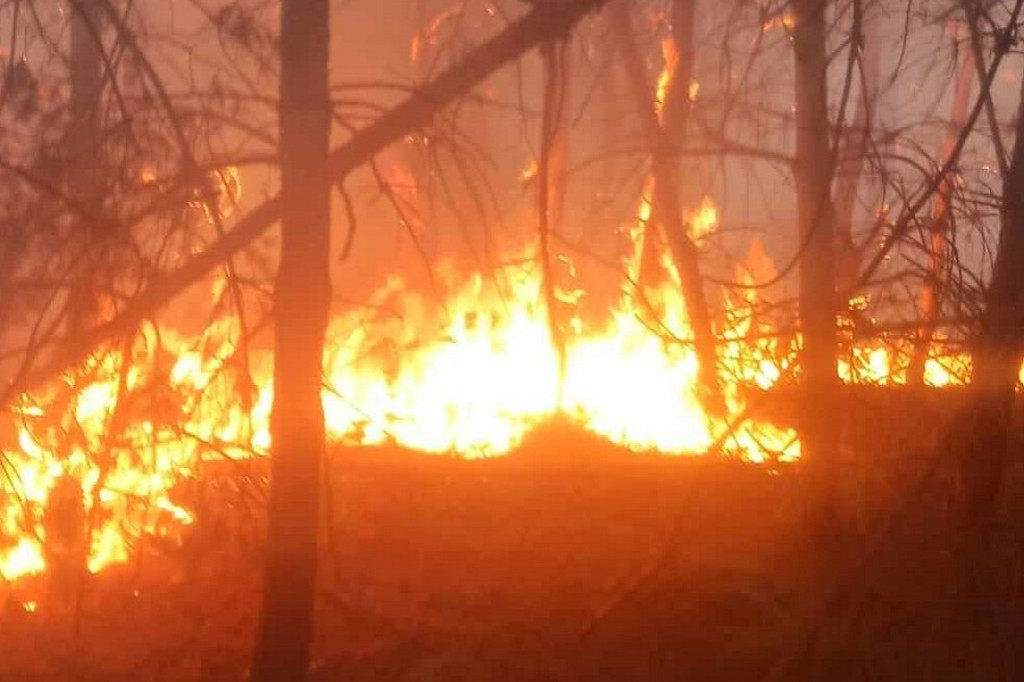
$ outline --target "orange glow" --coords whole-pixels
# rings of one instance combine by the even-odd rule
[[[504,256],[505,265],[490,276],[446,263],[436,268],[437,291],[426,295],[393,274],[362,308],[336,313],[329,326],[324,360],[323,407],[330,441],[363,446],[392,443],[419,451],[471,458],[508,454],[535,427],[557,414],[625,449],[670,455],[701,454],[712,450],[753,462],[797,460],[801,451],[795,430],[746,416],[751,389],[769,389],[790,376],[801,337],[781,338],[775,322],[759,315],[756,287],[727,292],[723,313],[714,320],[726,414],[708,415],[699,399],[698,366],[678,270],[664,248],[655,249],[665,276],[658,285],[640,287],[640,265],[651,209],[652,178],[648,178],[634,218],[626,228],[625,285],[614,300],[601,302],[602,318],[585,320],[586,282],[577,282],[573,261],[561,256],[569,282],[561,282],[554,296],[564,307],[564,366],[553,339],[535,246]],[[178,492],[212,461],[259,458],[269,453],[273,358],[270,349],[243,344],[239,320],[225,313],[196,338],[149,324],[129,343],[101,350],[48,387],[20,397],[10,410],[17,442],[0,444],[0,581],[46,572],[48,562],[65,560],[76,539],[57,537],[45,521],[55,508],[84,526],[81,552],[91,573],[129,560],[140,544],[154,537],[174,541],[196,518]],[[898,384],[906,372],[887,346],[860,343],[839,358],[837,372],[844,382]],[[963,382],[969,363],[937,346],[924,371],[928,385],[941,386]],[[227,168],[211,177],[215,201],[203,201],[203,209],[230,213],[241,191],[237,169]],[[756,240],[737,278],[748,285],[773,278],[774,266]],[[716,204],[706,196],[686,220],[695,241],[714,233],[720,221]],[[415,209],[417,188],[411,171],[396,163],[387,178],[400,202]],[[658,81],[656,105],[660,117],[678,56],[670,39],[663,41],[664,66]],[[442,13],[423,35],[428,44],[450,13]],[[210,283],[216,300],[227,284],[220,276]],[[867,298],[851,301],[850,310],[865,310]],[[525,182],[537,171],[533,161],[522,174]]]
[[[492,279],[477,272],[460,273],[452,264],[439,268],[439,279],[448,295],[441,306],[407,287],[399,276],[392,277],[370,300],[367,310],[390,310],[387,316],[360,310],[337,315],[330,324],[323,397],[328,434],[333,441],[366,445],[392,442],[421,451],[471,457],[500,455],[515,447],[531,428],[558,412],[600,436],[634,450],[678,454],[703,453],[725,433],[726,420],[707,416],[697,398],[697,360],[686,340],[690,335],[676,273],[666,258],[671,281],[645,294],[648,303],[662,315],[665,335],[654,331],[632,291],[623,291],[604,321],[592,322],[573,315],[566,338],[566,367],[561,380],[533,251],[523,265],[507,268]],[[262,456],[268,451],[272,356],[267,349],[253,349],[248,355],[252,384],[241,378],[238,321],[223,316],[199,338],[184,338],[170,329],[146,329],[129,349],[100,353],[46,391],[23,396],[14,409],[19,445],[6,453],[15,475],[14,494],[0,498],[0,536],[14,541],[0,546],[0,574],[8,580],[46,570],[44,517],[57,483],[66,476],[79,482],[86,517],[97,519],[90,535],[87,567],[93,572],[128,559],[141,537],[174,535],[194,521],[193,512],[175,498],[175,489],[185,480],[199,476],[206,460]],[[750,423],[722,441],[723,452],[755,461],[796,458],[800,449],[791,430]],[[751,317],[740,312],[723,322],[722,358],[736,366],[737,375],[767,387],[777,378],[766,359],[742,349]],[[728,391],[731,413],[743,410],[743,388],[737,384]],[[580,298],[577,289],[558,292],[564,302]]]
[[[689,232],[692,239],[699,240],[714,232],[718,224],[718,211],[717,207],[710,197],[705,196],[702,200],[697,210],[688,216],[688,220]]]
[[[672,85],[672,80],[679,58],[679,54],[675,42],[669,36],[661,41],[663,60],[663,67],[659,75],[657,82],[655,100],[655,108],[660,121],[663,116],[668,94]]]
[[[791,11],[784,11],[773,16],[764,22],[763,26],[763,30],[767,31],[776,28],[783,28],[787,30],[792,30],[795,26],[796,21],[795,16]]]
[[[715,320],[727,415],[709,416],[698,399],[697,366],[678,276],[667,253],[660,256],[668,277],[663,284],[645,289],[642,305],[632,284],[624,289],[601,320],[586,320],[574,313],[566,326],[564,374],[560,374],[533,248],[493,277],[445,265],[437,270],[444,302],[410,289],[395,275],[360,309],[335,315],[329,327],[323,397],[328,434],[333,442],[363,445],[394,443],[416,450],[470,458],[502,455],[517,446],[533,427],[557,414],[627,449],[675,455],[705,453],[711,448],[752,462],[799,458],[800,446],[795,430],[744,416],[749,388],[768,389],[790,374],[800,335],[784,343],[773,323],[757,316],[757,288],[740,289],[726,297],[724,313]],[[93,519],[86,567],[93,572],[129,559],[139,543],[154,535],[172,540],[194,521],[194,512],[175,496],[180,483],[201,476],[205,463],[227,457],[240,460],[266,455],[270,444],[272,354],[267,349],[251,348],[245,364],[240,359],[238,321],[225,315],[197,338],[182,337],[171,329],[146,327],[130,347],[100,352],[48,389],[22,397],[13,409],[18,442],[5,450],[5,468],[12,474],[0,497],[0,577],[8,581],[47,570],[45,516],[59,482],[69,476],[79,483],[84,517]],[[844,382],[888,384],[904,382],[905,368],[891,347],[866,341],[839,355],[837,372]],[[938,341],[926,366],[926,383],[939,387],[965,382],[970,366],[963,353],[944,350]],[[632,246],[623,263],[634,283],[650,204],[643,199],[628,233]],[[773,266],[756,241],[737,278],[750,284],[772,277]],[[582,283],[558,292],[562,301],[580,301]],[[706,200],[699,213],[714,213],[713,204]],[[860,299],[850,302],[853,310],[868,304]]]

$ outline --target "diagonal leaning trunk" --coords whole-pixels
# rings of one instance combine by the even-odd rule
[[[655,110],[653,92],[649,86],[642,56],[636,44],[628,8],[622,0],[618,0],[611,5],[612,30],[622,57],[627,82],[641,118],[647,145],[651,154],[653,187],[652,198],[652,218],[663,227],[673,260],[679,272],[688,318],[694,334],[694,346],[699,365],[700,398],[705,408],[715,412],[724,412],[724,402],[717,376],[717,352],[711,317],[704,292],[697,247],[687,233],[677,187],[677,148],[673,145],[684,136],[678,121],[670,127],[661,123]],[[689,80],[684,84],[676,84],[686,97]],[[675,115],[681,116],[676,104]]]
[[[283,0],[281,14],[281,64],[279,112],[281,179],[281,257],[274,293],[275,336],[274,399],[271,427],[271,479],[265,573],[258,636],[253,658],[253,682],[302,682],[308,675],[317,561],[320,479],[325,441],[325,431],[321,395],[322,354],[331,294],[329,263],[330,190],[329,157],[330,108],[328,84],[329,33],[329,0]]]
[[[838,432],[836,422],[839,417],[837,396],[835,311],[834,234],[830,188],[832,175],[827,97],[827,63],[825,14],[829,4],[820,0],[793,0],[794,20],[796,148],[795,176],[799,238],[802,249],[799,264],[799,309],[803,339],[801,366],[804,400],[802,434],[803,458],[809,473],[809,510],[813,527],[828,534],[836,516]]]

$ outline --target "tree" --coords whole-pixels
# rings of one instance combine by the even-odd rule
[[[68,192],[92,217],[87,221],[78,220],[74,227],[77,238],[72,240],[83,252],[85,264],[77,275],[78,285],[71,289],[69,305],[69,324],[74,333],[95,325],[99,312],[99,272],[103,270],[102,257],[103,227],[99,215],[102,204],[103,181],[99,166],[102,133],[100,105],[104,81],[104,58],[102,41],[103,11],[97,0],[78,0],[71,3],[69,68],[70,72],[69,123],[66,136],[68,163]]]
[[[309,665],[317,560],[320,478],[325,442],[325,429],[321,399],[323,346],[330,305],[330,206],[329,141],[331,114],[328,77],[330,15],[328,0],[283,0],[281,12],[281,62],[279,111],[281,182],[281,258],[274,291],[275,391],[271,428],[271,487],[268,511],[267,557],[258,636],[253,661],[253,681],[306,680]]]
[[[797,215],[801,249],[799,257],[799,309],[803,339],[801,368],[804,391],[803,454],[810,472],[811,514],[818,517],[814,524],[825,523],[834,514],[836,470],[839,432],[836,426],[838,414],[836,366],[834,235],[830,189],[832,172],[827,94],[826,10],[829,4],[818,0],[794,0],[793,46],[795,59],[796,158],[794,168],[797,199]]]
[[[1024,358],[1024,288],[1020,283],[1019,274],[1024,266],[1024,80],[1022,80],[1021,101],[1017,111],[1016,138],[1002,188],[999,243],[991,279],[986,295],[980,330],[972,348],[974,366],[972,381],[973,398],[966,420],[966,428],[961,426],[960,439],[964,446],[960,452],[959,465],[962,488],[961,520],[965,536],[971,545],[980,550],[987,548],[991,537],[991,527],[1009,451],[1009,430],[1019,369]]]
[[[677,103],[665,111],[666,122],[660,122],[654,106],[654,93],[649,84],[642,56],[637,46],[625,0],[618,0],[612,7],[613,32],[622,56],[627,83],[641,119],[646,144],[651,155],[652,197],[652,219],[661,226],[680,277],[688,318],[693,331],[703,403],[709,408],[720,411],[723,402],[717,375],[717,353],[711,318],[704,292],[697,247],[687,232],[677,186],[677,143],[684,138],[688,106],[682,107]],[[683,92],[671,101],[688,98],[688,81],[675,84],[675,89]],[[687,3],[690,13],[677,11],[678,19],[692,21],[693,3]],[[687,77],[692,67],[677,66],[675,77]],[[681,57],[692,54],[692,46],[683,45]]]

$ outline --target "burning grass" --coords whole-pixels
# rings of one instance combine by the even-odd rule
[[[361,309],[337,313],[330,326],[325,363],[324,407],[329,437],[336,443],[366,445],[394,444],[419,451],[469,458],[500,456],[516,448],[533,429],[559,415],[602,439],[632,451],[675,455],[714,452],[753,462],[793,461],[800,453],[795,428],[760,417],[760,406],[748,404],[751,390],[792,383],[792,366],[800,338],[785,340],[770,317],[760,314],[755,292],[728,300],[717,324],[725,413],[708,412],[703,404],[677,274],[667,258],[662,263],[670,278],[639,296],[632,284],[599,308],[601,315],[584,312],[582,289],[570,261],[559,297],[560,340],[553,336],[534,260],[517,259],[491,276],[442,267],[434,292],[415,292],[394,276]],[[14,408],[3,460],[4,484],[0,493],[0,574],[8,581],[45,571],[47,563],[85,554],[89,572],[129,561],[134,548],[146,535],[173,542],[195,519],[195,511],[178,492],[200,478],[206,465],[225,460],[238,463],[264,456],[268,450],[272,356],[226,313],[193,338],[153,324],[119,347],[99,352],[61,381],[23,396]],[[839,376],[848,383],[897,384],[904,369],[890,346],[855,343],[839,363]],[[947,364],[963,364],[962,355],[938,355],[928,361],[926,379],[935,386],[960,380]],[[214,293],[225,290],[223,282],[214,282]]]

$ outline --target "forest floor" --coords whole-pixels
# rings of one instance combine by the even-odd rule
[[[943,496],[913,483],[927,467],[917,460],[853,464],[869,474],[849,476],[853,513],[847,537],[837,538],[826,586],[821,585],[817,546],[805,534],[797,468],[753,465],[711,457],[671,457],[630,454],[573,428],[547,425],[508,457],[469,462],[387,448],[336,449],[331,453],[314,651],[317,682],[400,681],[760,680],[785,661],[800,667],[812,659],[828,680],[958,680],[963,621],[951,605],[951,557],[941,520]],[[263,488],[251,481],[263,463],[221,469],[202,478],[197,522],[181,542],[148,541],[133,562],[90,577],[76,600],[40,583],[0,587],[0,682],[115,682],[131,680],[225,682],[244,679],[258,609]],[[1019,551],[1011,551],[999,562],[1000,623],[1021,612]],[[824,614],[808,608],[825,590],[841,595]],[[981,658],[1001,661],[998,636]],[[39,601],[33,613],[23,607],[28,595]],[[889,533],[880,531],[895,514],[900,520]],[[1015,679],[999,674],[975,679]],[[778,679],[811,679],[790,673]]]

